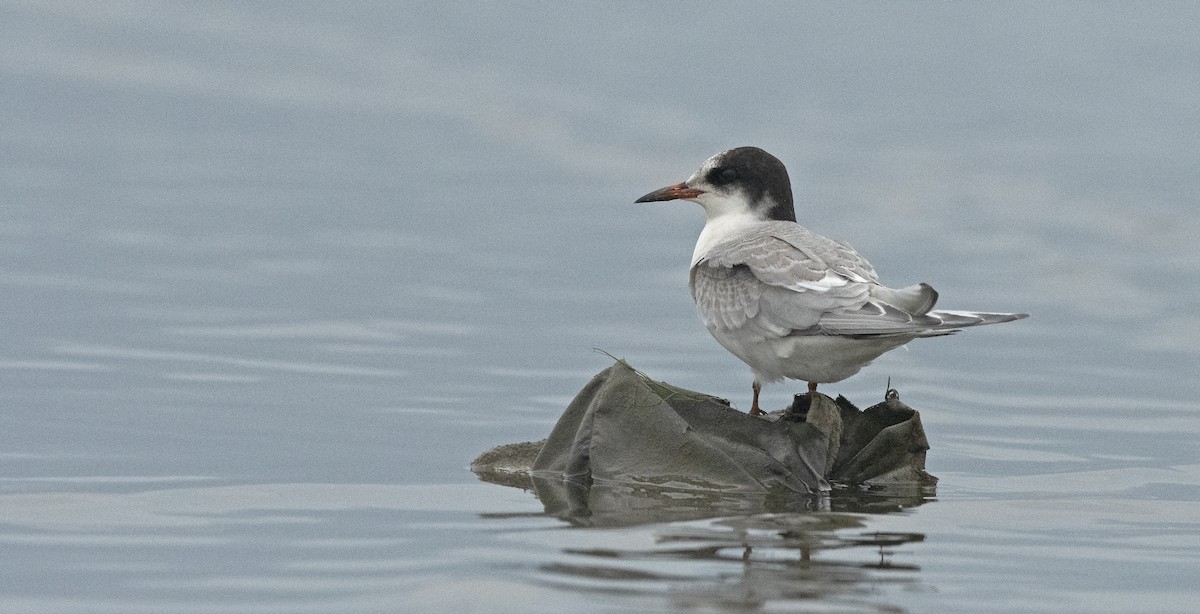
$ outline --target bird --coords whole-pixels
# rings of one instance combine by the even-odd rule
[[[811,399],[820,383],[834,383],[852,376],[878,357],[917,338],[950,335],[968,327],[1020,320],[1029,314],[933,309],[940,295],[927,282],[896,289],[882,285],[872,265],[846,242],[834,240],[808,230],[796,222],[791,184],[786,167],[779,159],[758,147],[737,147],[712,156],[688,179],[638,197],[636,203],[685,200],[702,205],[707,218],[692,255],[689,285],[700,319],[719,344],[750,367],[754,375],[750,416],[762,416],[759,399],[763,384],[789,379],[806,381]]]

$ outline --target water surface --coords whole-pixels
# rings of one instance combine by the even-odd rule
[[[0,186],[0,544],[0,610],[25,612],[566,611],[1195,611],[1200,548],[1200,405],[1193,396],[1200,358],[1198,187],[1199,12],[1181,5],[1082,7],[1076,5],[650,6],[634,3],[594,7],[393,5],[66,4],[14,2],[0,7]],[[750,376],[694,319],[685,270],[703,215],[691,204],[632,205],[638,195],[684,178],[709,154],[744,143],[766,147],[790,165],[802,224],[853,243],[892,285],[932,282],[947,307],[1031,311],[1030,320],[912,344],[831,388],[863,405],[881,397],[888,379],[921,414],[931,445],[927,468],[942,479],[935,493],[843,495],[781,511],[743,502],[678,504],[598,527],[547,513],[532,493],[478,482],[466,465],[489,446],[544,437],[574,394],[616,354],[656,378],[748,404]],[[771,386],[766,404],[784,406],[797,386]]]

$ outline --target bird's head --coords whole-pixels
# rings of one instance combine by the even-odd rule
[[[671,185],[643,196],[635,201],[639,203],[680,199],[693,201],[703,206],[709,219],[729,214],[752,215],[761,219],[795,221],[790,181],[785,167],[781,161],[758,147],[737,147],[720,153],[710,158],[686,181]]]

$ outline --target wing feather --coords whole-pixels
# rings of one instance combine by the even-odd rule
[[[718,340],[740,356],[746,345],[791,336],[830,336],[895,340],[886,347],[895,347],[917,337],[953,334],[962,328],[1023,318],[1028,315],[941,310],[933,310],[939,294],[926,283],[893,290],[881,285],[872,266],[847,244],[821,237],[792,222],[759,222],[732,234],[697,257],[690,274],[690,285],[700,318]]]
[[[748,268],[744,266],[724,267],[718,266],[699,265],[692,268],[690,284],[699,315],[706,326],[711,329],[722,328],[731,330],[741,328],[749,319],[758,315],[763,284],[757,280]]]
[[[832,311],[859,309],[866,303],[877,278],[869,263],[847,246],[816,235],[793,223],[773,222],[754,226],[723,241],[701,257],[692,268],[690,285],[701,318],[707,327],[731,330],[748,327],[767,337],[782,337],[797,331],[814,330],[824,315]]]
[[[814,289],[803,284],[840,285],[845,282],[878,282],[878,276],[870,264],[845,242],[838,242],[816,234],[795,223],[787,222],[769,222],[755,225],[731,236],[702,256],[702,260],[728,267],[743,264],[749,266],[757,277],[765,283],[799,290]]]

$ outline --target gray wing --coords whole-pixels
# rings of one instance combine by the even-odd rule
[[[818,324],[828,312],[842,308],[852,308],[863,303],[868,293],[863,284],[849,284],[823,291],[804,289],[797,291],[765,283],[757,276],[752,268],[745,264],[727,267],[702,263],[692,268],[690,285],[700,318],[709,330],[738,330],[758,339],[779,338],[800,331],[819,333]]]
[[[878,283],[878,277],[871,264],[846,243],[835,241],[814,233],[793,222],[768,222],[756,225],[727,239],[702,257],[712,264],[728,267],[744,264],[750,267],[756,276],[768,284],[795,289],[813,289],[812,284],[833,275],[847,281]]]
[[[868,301],[871,287],[878,284],[876,274],[868,262],[848,247],[812,233],[794,223],[768,223],[755,226],[720,243],[699,259],[692,268],[690,286],[701,318],[710,330],[722,329],[755,332],[765,338],[786,336],[794,331],[817,331],[816,327],[826,313],[860,309]]]
[[[919,336],[949,334],[963,327],[993,322],[972,316],[930,311],[938,299],[936,291],[925,283],[895,290],[882,286],[872,266],[848,245],[815,234],[794,223],[774,222],[754,226],[725,240],[701,256],[692,268],[690,284],[700,317],[710,330],[737,330],[770,339],[795,334],[821,334],[845,336]]]

